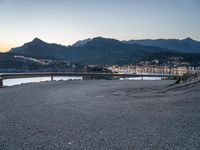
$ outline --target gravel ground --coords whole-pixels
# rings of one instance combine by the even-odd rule
[[[171,81],[97,81],[70,81],[34,83],[4,88],[0,88],[0,150],[23,150],[21,149],[30,150],[136,150],[151,149],[196,150],[200,150],[200,83],[198,80],[183,84],[173,86]]]

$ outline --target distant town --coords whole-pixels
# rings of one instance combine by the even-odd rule
[[[125,66],[112,66],[107,68],[113,71],[112,72],[124,73],[128,73],[143,74],[171,74],[182,75],[187,73],[194,74],[199,74],[200,72],[200,67],[191,67],[193,66],[187,67],[183,66],[179,67],[160,66],[150,65],[141,66],[137,65],[129,65]]]
[[[141,61],[138,63],[134,65],[116,66],[118,65],[111,66],[107,68],[113,72],[124,73],[147,74],[166,74],[181,75],[189,73],[190,74],[200,74],[200,66],[197,67],[191,66],[189,62],[179,62],[178,60],[176,61],[170,61],[165,64],[159,64],[159,62],[158,60],[155,60],[151,61]]]
[[[107,68],[109,70],[102,70],[98,69],[96,70],[92,70],[92,71],[103,72],[110,70],[111,71],[117,73],[144,74],[166,74],[181,75],[189,73],[190,74],[200,74],[200,66],[197,67],[191,66],[189,62],[185,61],[186,62],[181,62],[176,58],[174,58],[174,59],[163,64],[160,64],[159,60],[145,61],[141,61],[135,64],[120,66],[116,65],[110,66],[103,66],[103,68]],[[62,63],[62,67],[60,67],[61,71],[79,71],[81,72],[86,71],[91,71],[91,69],[92,68],[101,68],[100,66],[94,65],[82,66],[75,64],[70,63],[66,61],[57,60],[45,59],[39,59],[21,56],[20,55],[16,55],[13,57],[23,60],[32,61],[41,65],[46,66],[53,64],[57,64],[58,70],[59,72],[59,67]],[[87,69],[90,68],[90,70]]]

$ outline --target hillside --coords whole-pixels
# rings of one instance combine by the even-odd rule
[[[74,64],[63,60],[47,59],[42,59],[30,57],[25,56],[12,53],[0,53],[0,72],[19,72],[38,71],[78,71],[82,71],[80,70],[84,68],[82,66],[78,64]]]
[[[164,65],[165,66],[167,65],[179,67],[180,66],[191,66],[196,67],[200,66],[200,53],[188,53],[172,52],[163,52],[161,53],[153,53],[146,56],[139,61],[138,62],[147,61],[151,64],[155,64],[155,59],[158,63],[156,65],[160,66]]]
[[[23,45],[23,46],[16,48],[11,49],[10,53],[15,53],[28,56],[41,58],[45,58],[62,59],[73,62],[84,64],[88,64],[109,65],[113,65],[117,64],[121,65],[129,63],[134,63],[137,61],[150,53],[157,52],[161,52],[170,51],[165,49],[154,47],[143,46],[135,44],[133,45],[124,43],[114,39],[108,39],[100,37],[98,37],[91,40],[87,40],[84,44],[80,41],[78,42],[83,44],[76,46],[64,46],[56,44],[50,44],[43,41],[37,38],[30,42]]]
[[[188,38],[183,40],[175,40],[171,39],[167,40],[162,39],[160,40],[140,40],[136,41],[122,42],[118,40],[99,37],[91,39],[88,39],[81,41],[76,42],[73,46],[66,46],[55,44],[47,43],[37,38],[30,42],[25,44],[20,47],[11,49],[8,56],[12,54],[16,54],[21,55],[28,57],[32,57],[40,59],[50,59],[54,60],[56,59],[79,64],[86,65],[94,64],[95,65],[121,65],[134,64],[145,60],[149,61],[154,60],[159,60],[160,65],[166,64],[171,58],[175,61],[185,62],[189,65],[196,66],[200,66],[200,54],[198,50],[198,42]],[[11,59],[8,64],[14,60]],[[175,60],[180,57],[182,59]],[[172,48],[177,49],[172,51]],[[147,45],[149,46],[142,46]],[[159,48],[164,47],[166,48]]]
[[[133,45],[135,44],[139,44],[145,46],[154,46],[162,48],[176,50],[180,52],[185,52],[200,53],[200,42],[198,41],[196,41],[190,38],[186,38],[182,40],[174,39],[158,39],[154,40],[150,39],[141,40],[137,40],[123,41],[124,43],[133,44]]]

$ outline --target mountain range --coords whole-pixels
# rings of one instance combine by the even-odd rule
[[[23,46],[11,49],[8,53],[13,54],[17,54],[31,57],[40,58],[46,58],[67,60],[68,61],[78,63],[85,65],[91,64],[100,65],[120,65],[131,64],[135,63],[140,60],[148,57],[149,56],[158,56],[163,53],[167,53],[179,55],[187,53],[190,55],[190,53],[200,53],[200,42],[190,39],[192,38],[187,38],[182,40],[174,39],[169,39],[147,40],[140,40],[120,41],[115,39],[111,39],[99,37],[95,37],[97,38],[82,40],[84,41],[79,41],[74,44],[70,46],[66,46],[53,43],[48,43],[43,41],[38,38],[36,38],[32,41],[24,44]]]
[[[122,41],[122,42],[130,44],[137,44],[145,46],[154,46],[167,49],[175,50],[181,52],[186,52],[199,53],[200,51],[200,42],[198,41],[196,41],[188,37],[189,38],[182,39],[184,40],[174,39],[158,39],[154,40],[150,39],[140,40],[136,40]]]
[[[133,45],[121,42],[117,40],[113,39],[109,39],[98,37],[79,45],[66,46],[55,44],[50,44],[43,41],[37,38],[36,38],[32,41],[23,45],[23,46],[16,48],[11,49],[10,53],[20,54],[23,55],[40,58],[65,59],[63,60],[65,60],[83,64],[97,64],[102,65],[109,64],[107,65],[116,64],[125,64],[128,62],[133,63],[143,56],[153,52],[160,51],[158,52],[164,51],[168,51],[166,50],[161,48],[155,47],[149,47],[135,44]]]

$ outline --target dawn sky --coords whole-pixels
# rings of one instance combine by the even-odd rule
[[[159,38],[178,38],[180,39],[190,37],[200,41],[200,0],[0,0],[0,51],[6,51],[13,47],[20,46],[36,37],[40,38],[45,41],[51,43],[57,43],[67,45],[72,44],[78,40],[100,36],[110,38],[115,38],[121,40],[150,38],[154,39]]]

